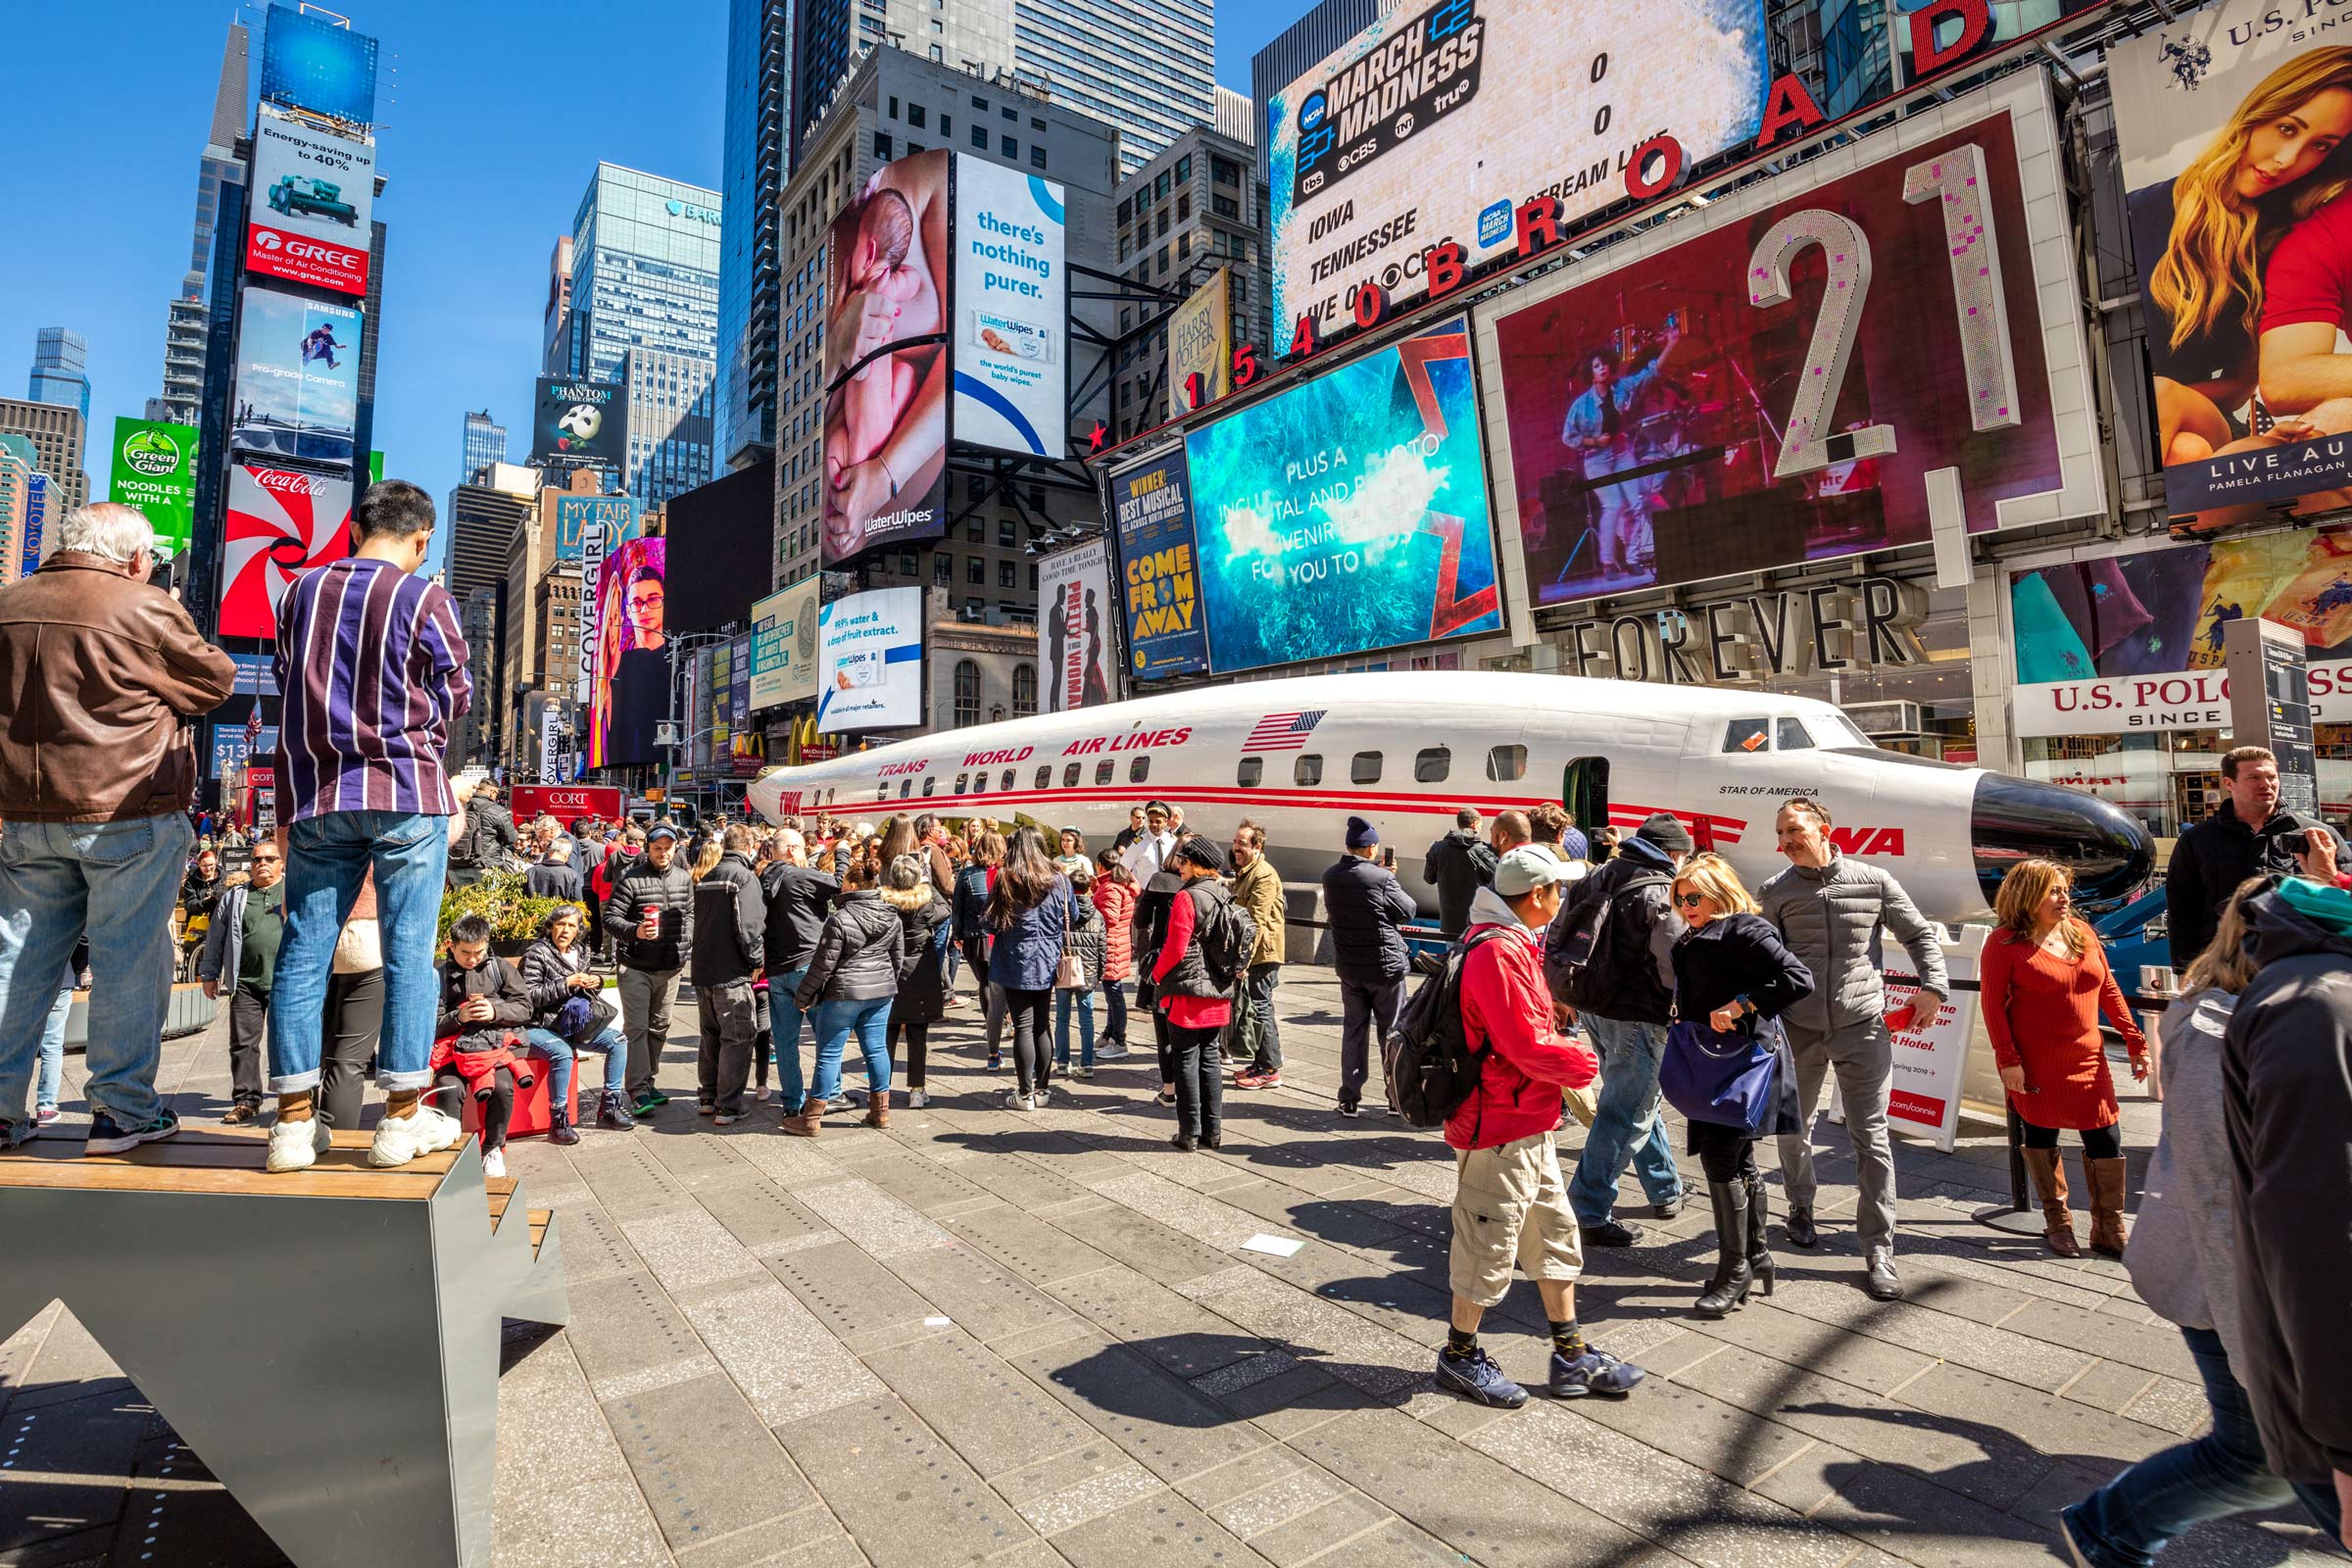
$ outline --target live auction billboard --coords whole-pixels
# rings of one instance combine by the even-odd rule
[[[2270,516],[2276,508],[2316,513],[2352,503],[2352,357],[2341,336],[2352,316],[2343,281],[2352,248],[2352,49],[2295,8],[2287,25],[2268,0],[2225,0],[2113,46],[2108,56],[2130,227],[2137,267],[2169,511],[2206,527]]]
[[[1931,540],[1931,492],[1948,496],[1970,533],[2102,512],[2104,493],[2050,105],[2038,76],[2023,76],[1905,122],[1905,134],[1872,136],[1626,242],[1481,312],[1482,344],[1498,381],[1489,401],[1505,548],[1521,547],[1532,605],[1541,606],[1923,543]]]
[[[826,250],[822,373],[826,388],[821,483],[821,562],[829,568],[875,547],[937,538],[944,528],[951,349],[948,192],[951,154],[935,149],[884,165],[833,221]]]
[[[953,430],[957,442],[1028,455],[1060,459],[1068,454],[1066,225],[1063,185],[978,158],[958,155],[955,165],[954,387]]]
[[[359,368],[364,318],[357,310],[249,285],[241,293],[230,443],[234,451],[352,466],[355,457]]]
[[[348,480],[249,463],[231,465],[223,535],[219,636],[274,639],[278,607],[293,580],[311,568],[348,557],[353,487]]]
[[[1271,319],[1284,338],[1298,317],[1312,314],[1325,330],[1341,324],[1359,282],[1377,282],[1398,302],[1423,294],[1422,259],[1431,247],[1451,238],[1473,268],[1515,244],[1515,209],[1538,194],[1556,196],[1563,224],[1624,198],[1623,167],[1636,147],[1660,132],[1672,133],[1693,163],[1754,138],[1761,126],[1769,58],[1763,0],[1579,0],[1573,5],[1531,5],[1522,0],[1403,0],[1393,10],[1267,101],[1265,129],[1273,256]]]
[[[1148,680],[1208,669],[1204,623],[1200,615],[1201,590],[1189,480],[1183,449],[1179,447],[1162,457],[1120,469],[1110,474],[1111,510],[1117,537],[1130,674]]]
[[[544,376],[537,379],[532,442],[529,457],[534,464],[552,460],[622,470],[627,450],[627,401],[625,384],[577,378]]]
[[[254,133],[253,195],[248,212],[246,267],[249,270],[354,295],[366,295],[369,262],[374,151],[370,143],[316,129],[263,108],[258,115]]]
[[[1220,673],[1496,631],[1503,626],[1467,322],[1458,318],[1411,336],[1188,433],[1186,443],[1211,666]]]
[[[1116,608],[1109,589],[1109,541],[1100,537],[1048,556],[1040,562],[1039,616],[1041,707],[1044,711],[1062,711],[1112,702],[1117,694],[1115,639],[1111,619]]]

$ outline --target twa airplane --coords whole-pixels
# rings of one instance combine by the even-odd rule
[[[1229,684],[924,736],[800,767],[770,769],[750,787],[750,803],[771,820],[819,812],[876,821],[899,811],[1078,828],[1097,850],[1126,826],[1130,808],[1153,798],[1182,807],[1188,827],[1226,842],[1244,816],[1265,827],[1272,863],[1287,881],[1313,882],[1341,852],[1347,815],[1366,816],[1396,855],[1399,878],[1433,915],[1437,895],[1422,877],[1425,848],[1452,827],[1457,807],[1493,813],[1558,800],[1583,826],[1610,823],[1629,833],[1651,812],[1669,810],[1754,885],[1788,863],[1776,851],[1773,818],[1787,796],[1810,793],[1829,808],[1839,849],[1895,871],[1925,914],[1948,922],[1984,918],[2003,872],[2020,858],[2048,857],[2075,867],[2079,902],[2099,908],[2131,896],[2153,870],[2153,844],[2143,826],[2111,805],[2080,791],[1878,749],[1832,704],[1743,691],[1521,673],[1426,671],[1336,674]]]

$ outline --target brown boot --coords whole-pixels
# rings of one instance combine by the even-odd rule
[[[780,1118],[779,1131],[792,1136],[813,1138],[819,1135],[822,1118],[829,1106],[824,1100],[811,1097],[806,1101],[802,1112]]]
[[[2023,1158],[2042,1207],[2045,1223],[2045,1243],[2055,1254],[2065,1257],[2080,1257],[2081,1251],[2073,1227],[2065,1171],[2056,1150],[2028,1149],[2022,1151]]]
[[[867,1114],[862,1118],[863,1125],[879,1129],[886,1129],[889,1125],[889,1095],[887,1091],[874,1091],[869,1094]]]
[[[2112,1257],[2122,1257],[2127,1240],[2124,1224],[2128,1166],[2123,1158],[2092,1158],[2085,1156],[2084,1163],[2092,1215],[2089,1247],[2093,1252]]]

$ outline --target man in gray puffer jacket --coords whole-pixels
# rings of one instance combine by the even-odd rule
[[[1945,963],[1934,930],[1890,873],[1840,855],[1829,839],[1830,812],[1811,797],[1795,797],[1784,804],[1776,819],[1777,845],[1792,865],[1764,882],[1756,894],[1763,915],[1815,976],[1814,992],[1783,1015],[1797,1072],[1803,1129],[1779,1141],[1788,1210],[1786,1232],[1790,1245],[1808,1249],[1818,1241],[1812,1211],[1816,1189],[1809,1136],[1824,1074],[1834,1068],[1856,1159],[1860,1196],[1856,1224],[1867,1261],[1865,1286],[1872,1298],[1890,1301],[1902,1294],[1892,1261],[1896,1184],[1887,1122],[1892,1073],[1891,1031],[1910,1026],[1915,1012],[1929,1020],[1950,992]],[[1882,931],[1890,932],[1909,954],[1921,987],[1916,1004],[1887,1012],[1881,975]]]

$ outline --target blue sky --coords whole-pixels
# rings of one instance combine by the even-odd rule
[[[521,452],[539,355],[548,260],[600,159],[715,187],[719,182],[725,0],[690,0],[655,7],[618,0],[577,0],[561,10],[447,0],[348,0],[354,25],[378,35],[384,52],[377,166],[388,184],[375,212],[389,228],[374,433],[390,474],[413,478],[440,499],[459,479],[464,413],[488,407]],[[0,132],[14,222],[0,253],[0,395],[23,396],[37,328],[66,325],[89,339],[93,432],[84,453],[94,496],[104,493],[114,416],[138,416],[160,385],[166,309],[188,266],[197,158],[205,138],[226,25],[240,19],[257,31],[262,7],[131,1],[115,6],[30,5],[11,8],[10,54],[35,76],[57,65],[56,90],[0,93]],[[1225,0],[1219,15],[1218,79],[1246,93],[1250,53],[1306,9],[1309,0]]]

